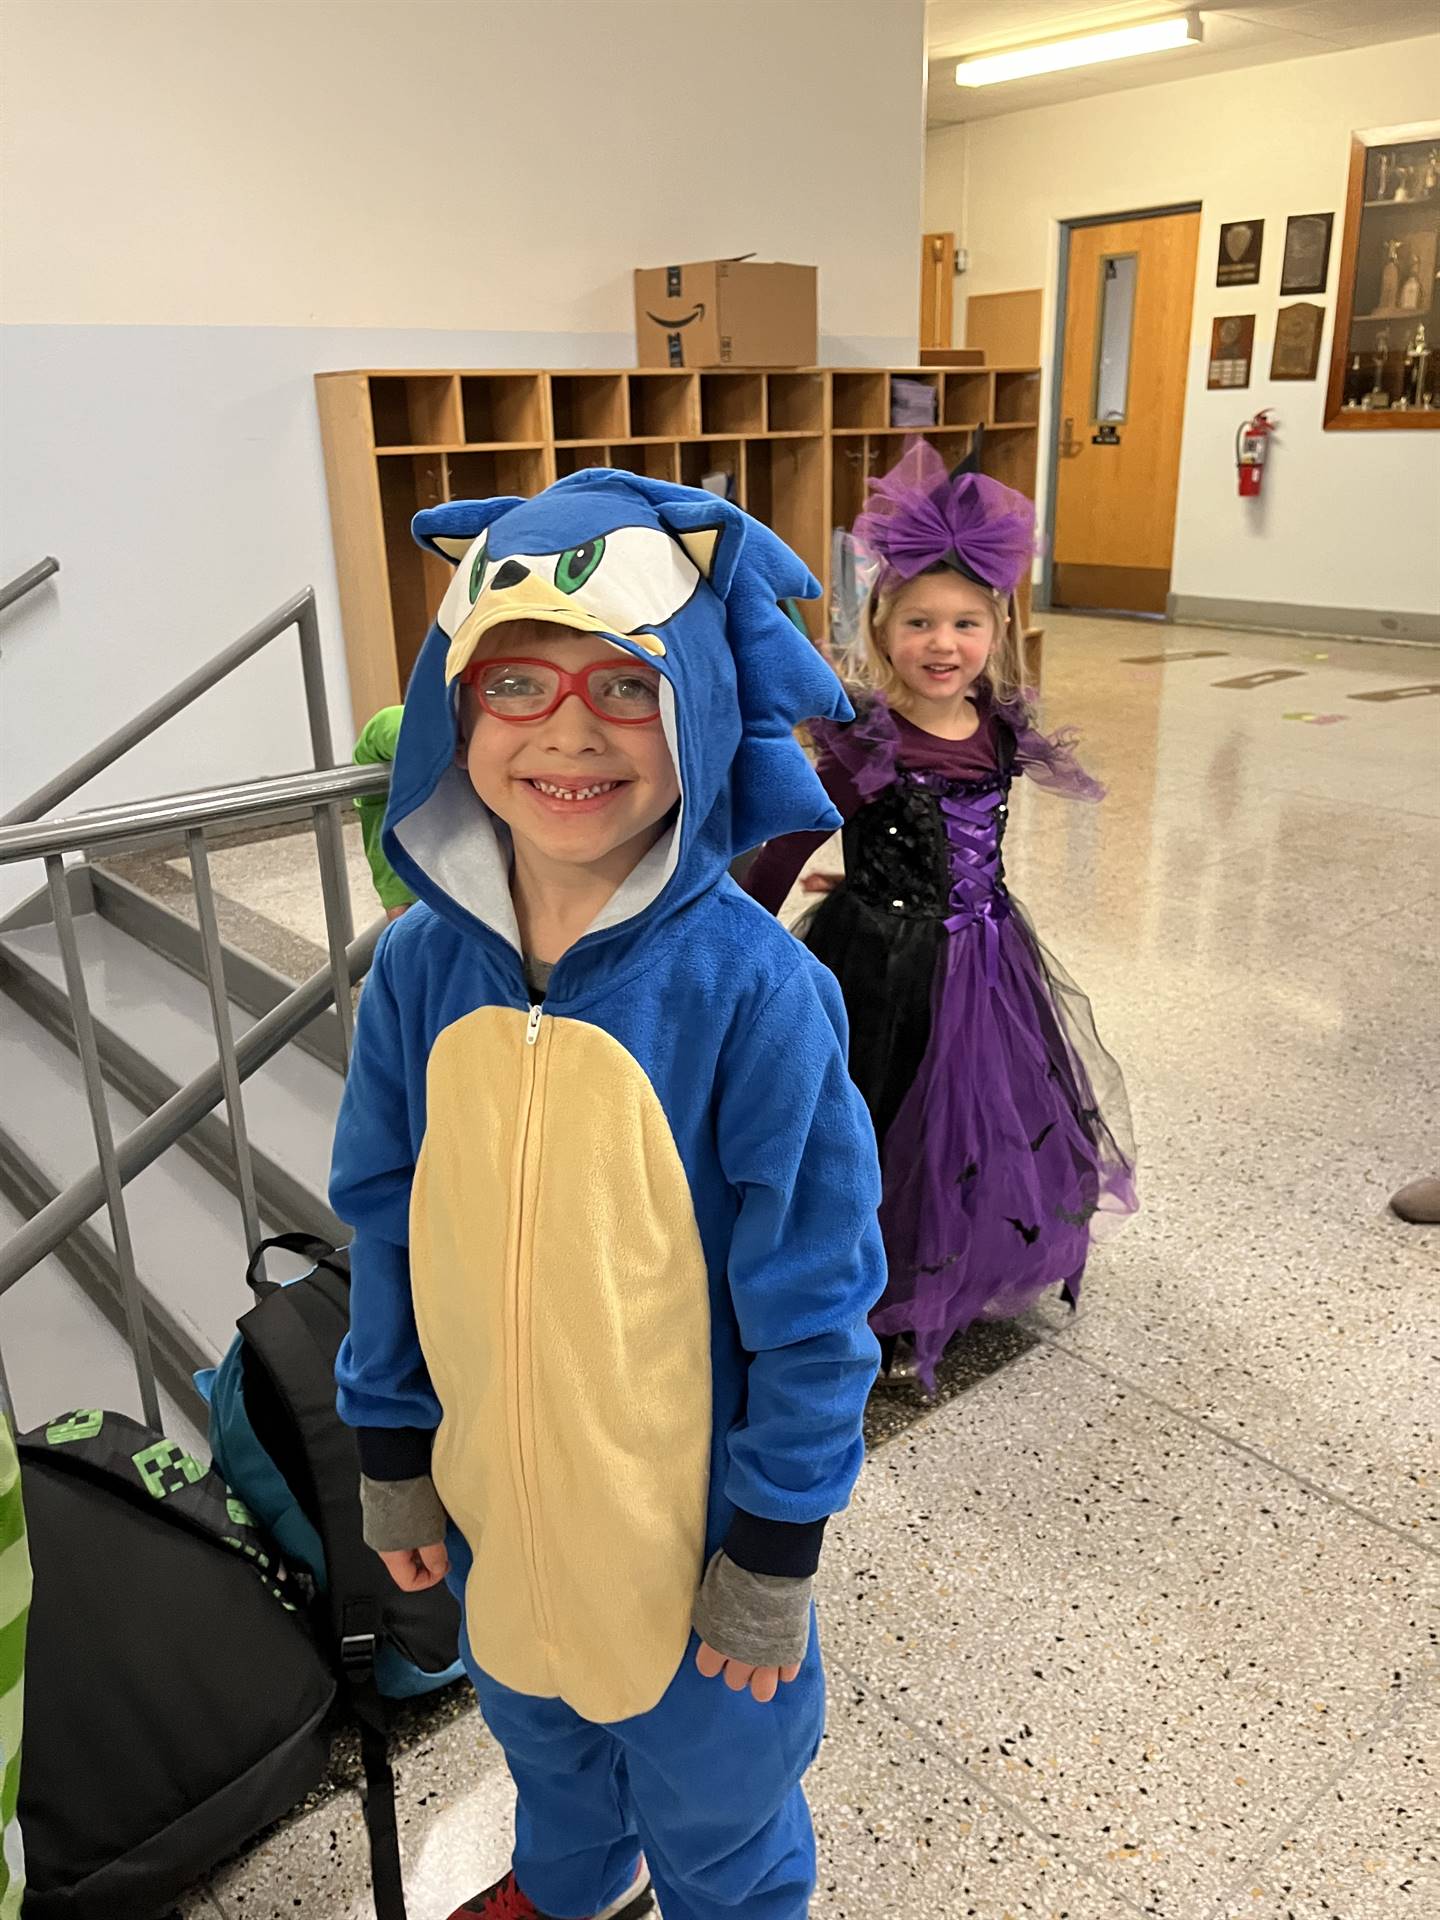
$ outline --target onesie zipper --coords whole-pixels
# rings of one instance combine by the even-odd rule
[[[543,1092],[542,1006],[532,1005],[526,1025],[520,1109],[517,1121],[513,1225],[511,1234],[507,1290],[514,1354],[510,1392],[513,1457],[527,1571],[537,1617],[546,1646],[555,1645],[541,1567],[535,1511],[534,1472],[533,1236]]]

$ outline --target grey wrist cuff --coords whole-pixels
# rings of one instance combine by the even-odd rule
[[[364,1540],[375,1552],[403,1551],[444,1542],[448,1520],[429,1475],[396,1480],[375,1479],[362,1474],[360,1487]]]
[[[695,1602],[693,1624],[700,1637],[717,1652],[748,1665],[781,1667],[802,1662],[809,1643],[813,1578],[757,1574],[740,1567],[721,1550],[711,1559]]]

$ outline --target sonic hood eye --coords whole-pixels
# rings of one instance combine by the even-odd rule
[[[559,552],[491,555],[488,532],[480,536],[462,559],[436,617],[443,631],[453,640],[473,613],[488,626],[503,617],[507,593],[516,592],[515,617],[546,618],[548,600],[562,625],[567,612],[578,609],[609,631],[624,635],[663,625],[690,602],[702,575],[675,538],[657,527],[626,526],[601,534]]]

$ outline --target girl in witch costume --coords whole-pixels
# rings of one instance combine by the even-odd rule
[[[1034,554],[1034,508],[1023,496],[972,470],[950,474],[931,446],[919,441],[871,491],[854,536],[882,564],[861,621],[867,683],[852,723],[816,723],[819,773],[844,820],[845,876],[796,931],[838,978],[850,1018],[850,1071],[869,1107],[882,1149],[888,1288],[872,1318],[893,1375],[914,1372],[928,1389],[948,1341],[976,1319],[1012,1317],[1057,1283],[1076,1302],[1094,1227],[1137,1206],[1127,1103],[1119,1069],[1098,1042],[1088,1002],[1043,947],[1005,882],[1002,845],[1014,775],[1075,798],[1098,800],[1104,791],[1076,763],[1069,738],[1038,733],[1021,686],[1021,635],[1014,594]],[[743,882],[754,898],[776,912],[822,834],[771,841]]]

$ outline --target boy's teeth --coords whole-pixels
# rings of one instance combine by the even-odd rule
[[[563,787],[541,780],[535,780],[530,783],[546,795],[566,801],[572,801],[597,797],[614,789],[618,782],[602,782],[580,789]]]

